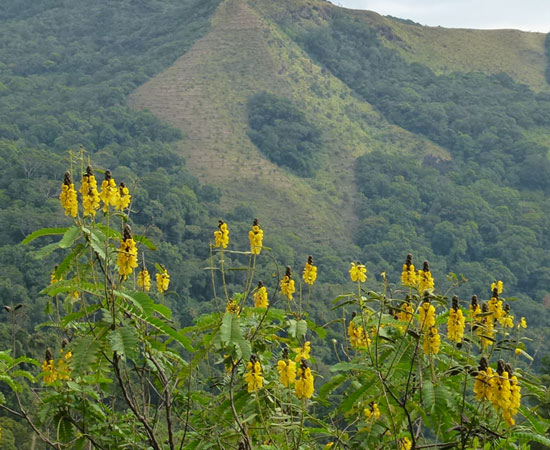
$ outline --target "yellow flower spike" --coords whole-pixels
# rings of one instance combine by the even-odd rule
[[[279,360],[277,364],[277,370],[280,376],[280,380],[284,387],[288,387],[295,382],[296,376],[296,362],[289,359],[288,354],[288,350],[286,347],[283,351],[283,359]]]
[[[114,206],[116,210],[122,211],[128,208],[131,200],[131,196],[128,189],[123,182],[121,182],[118,189],[118,195],[115,196],[114,202],[115,202]]]
[[[103,212],[107,213],[109,206],[116,206],[119,200],[118,198],[120,194],[115,181],[112,177],[111,171],[106,169],[105,174],[105,178],[102,183],[101,187],[101,191],[98,195],[103,203]]]
[[[259,227],[259,223],[258,219],[254,219],[252,227],[249,232],[250,250],[252,254],[260,254],[263,244],[263,230]]]
[[[310,349],[311,351],[310,345],[310,341],[306,341],[302,347],[294,349],[294,350],[297,354],[295,358],[295,362],[299,362],[302,360],[306,360],[310,359]]]
[[[410,299],[407,295],[406,299],[400,306],[401,311],[397,311],[396,318],[401,321],[406,322],[410,322],[413,316],[414,310],[414,308],[410,301]]]
[[[313,257],[310,255],[306,264],[304,268],[303,275],[304,282],[309,285],[313,285],[315,283],[317,276],[317,267],[313,265]]]
[[[78,215],[78,205],[77,194],[74,185],[71,173],[67,171],[64,176],[64,181],[62,185],[62,190],[59,197],[61,204],[65,211],[65,215],[69,215],[74,218]]]
[[[86,169],[86,173],[82,175],[82,179],[80,191],[82,199],[83,209],[83,213],[84,217],[90,216],[95,216],[98,208],[99,208],[100,199],[99,194],[97,188],[97,182],[93,172],[92,166],[88,165]]]
[[[367,270],[366,267],[359,262],[355,263],[351,261],[351,267],[349,271],[350,277],[353,282],[359,282],[363,283],[366,282],[367,277],[366,272],[367,274]]]
[[[399,440],[399,450],[411,450],[412,446],[412,442],[411,441],[408,437],[405,437]]]
[[[215,248],[221,247],[225,249],[229,243],[229,230],[227,224],[223,220],[219,220],[218,226],[218,230],[214,231],[215,243]]]
[[[367,348],[371,344],[371,340],[368,335],[364,330],[362,326],[358,326],[354,323],[353,318],[355,317],[355,313],[353,313],[352,319],[349,324],[348,329],[348,334],[350,341],[350,345],[352,349],[360,349]]]
[[[304,398],[308,399],[311,398],[314,392],[314,378],[310,368],[307,366],[307,362],[302,358],[300,365],[300,367],[297,371],[297,376],[295,384],[295,391],[297,398],[301,399]]]
[[[281,281],[280,280],[280,285],[281,293],[286,296],[288,300],[293,300],[293,295],[295,291],[295,284],[291,274],[291,267],[287,265],[285,275]]]
[[[370,421],[374,421],[378,420],[381,416],[381,412],[380,411],[377,403],[375,402],[370,402],[370,403],[368,407],[364,409],[364,413],[366,420]]]
[[[132,273],[134,268],[138,267],[137,258],[137,248],[135,242],[132,237],[131,229],[129,225],[125,223],[123,231],[123,236],[117,258],[117,265],[121,275],[125,280]]]
[[[264,286],[262,281],[258,281],[258,286],[256,290],[253,295],[253,298],[255,303],[255,307],[258,308],[267,308],[269,304],[268,299],[268,295],[266,287]]]
[[[228,302],[226,306],[226,312],[239,316],[241,309],[237,301],[232,300]]]
[[[440,336],[437,328],[432,326],[427,332],[424,336],[423,349],[425,354],[430,355],[434,355],[439,353],[440,346],[441,342]]]
[[[260,363],[253,354],[247,365],[247,370],[245,376],[245,380],[248,385],[248,393],[252,393],[257,391],[263,387],[263,383],[262,370]]]
[[[170,276],[167,271],[165,267],[161,265],[162,272],[156,274],[155,276],[157,285],[157,289],[159,293],[163,293],[168,290],[169,285],[170,281]]]
[[[401,277],[401,281],[403,285],[408,287],[412,287],[416,286],[417,282],[417,276],[415,271],[415,267],[412,262],[412,254],[408,254],[406,261],[403,265]]]
[[[137,281],[138,287],[144,291],[145,292],[149,292],[149,291],[151,287],[151,278],[149,273],[145,265],[143,265],[141,270],[138,274]]]
[[[495,289],[497,290],[497,294],[500,295],[503,291],[503,282],[499,280],[500,281],[496,281],[496,279],[491,285],[491,290],[493,293]]]
[[[435,307],[429,303],[429,299],[425,298],[419,310],[419,322],[421,327],[424,332],[435,325]]]
[[[418,290],[422,295],[426,291],[432,292],[434,285],[434,281],[430,271],[429,265],[428,261],[424,261],[423,268],[424,269],[418,270],[416,277],[416,281]]]
[[[478,298],[475,294],[472,298],[471,303],[469,307],[469,311],[470,319],[474,320],[476,319],[477,315],[481,314],[481,308],[478,302]]]
[[[53,284],[62,280],[62,277],[57,278],[56,276],[56,272],[58,268],[58,265],[56,265],[53,270],[50,276],[50,284]]]
[[[452,306],[449,312],[448,321],[447,320],[448,339],[453,342],[457,343],[461,343],[464,334],[465,324],[465,319],[461,310],[458,304],[458,297],[454,296],[452,300]]]

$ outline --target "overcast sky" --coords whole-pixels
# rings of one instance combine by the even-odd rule
[[[347,8],[372,10],[384,15],[390,15],[415,21],[425,25],[458,28],[474,28],[485,29],[508,28],[520,29],[526,31],[550,32],[550,0],[329,0],[333,3]]]

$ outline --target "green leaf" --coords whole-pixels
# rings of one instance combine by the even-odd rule
[[[56,242],[54,243],[48,244],[33,253],[32,255],[34,259],[41,259],[49,255],[54,251],[59,248],[59,244],[60,243]]]
[[[359,388],[347,395],[340,405],[339,408],[341,411],[346,412],[350,410],[358,399],[371,387],[374,382],[372,378],[368,383],[366,383]]]
[[[44,228],[35,231],[24,239],[21,243],[23,244],[27,244],[39,237],[50,235],[60,235],[65,233],[69,228],[70,227],[65,227],[63,228]]]
[[[307,326],[319,337],[322,339],[325,339],[327,335],[327,332],[325,328],[318,326],[311,320],[310,319],[306,319]]]
[[[93,230],[90,235],[90,244],[92,248],[101,259],[104,260],[106,259],[105,248],[105,243],[103,239],[104,235],[103,237],[98,230]]]
[[[319,391],[319,398],[324,400],[333,390],[340,386],[343,382],[347,380],[347,375],[343,374],[340,374],[335,376],[329,381],[323,385]]]
[[[240,320],[236,315],[229,312],[225,312],[223,317],[222,322],[220,329],[220,337],[222,342],[226,344],[237,344],[238,340],[242,339],[242,334],[240,326]]]
[[[116,295],[124,298],[130,301],[142,311],[152,316],[155,311],[170,320],[172,314],[171,310],[167,307],[163,305],[157,303],[150,297],[146,293],[137,291],[133,292],[129,292],[115,291]]]
[[[93,304],[95,305],[90,305],[86,307],[79,311],[66,315],[61,321],[62,326],[66,327],[69,323],[82,318],[96,311],[101,308],[101,304]]]
[[[133,237],[135,242],[140,243],[144,245],[148,248],[153,251],[157,251],[156,247],[153,242],[146,237],[142,235],[135,235],[134,233]]]
[[[79,228],[75,226],[72,227],[71,227],[64,233],[63,237],[59,243],[59,248],[65,249],[71,247],[74,242],[77,238],[79,236],[80,232]]]
[[[78,257],[81,253],[84,247],[84,246],[81,242],[74,247],[72,252],[69,253],[59,265],[55,272],[55,277],[60,280],[69,270],[74,259]]]
[[[305,337],[307,330],[307,323],[304,319],[297,321],[296,326],[296,335],[295,337],[300,340],[304,337]]]
[[[57,418],[57,431],[58,439],[63,442],[68,442],[72,440],[74,436],[73,424],[63,416]]]
[[[70,366],[72,367],[74,375],[79,375],[83,374],[87,371],[89,371],[96,361],[100,351],[101,351],[101,347],[98,341],[92,336],[83,336],[77,340],[72,347],[72,356],[70,360]]]
[[[138,338],[136,330],[130,326],[124,326],[108,333],[108,339],[114,352],[115,350],[119,356],[123,358],[128,357],[134,360],[139,356],[138,347]]]

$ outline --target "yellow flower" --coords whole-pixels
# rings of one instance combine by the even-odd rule
[[[290,300],[294,299],[292,294],[295,292],[295,284],[292,278],[290,266],[287,266],[285,275],[280,282],[281,293],[286,296]]]
[[[226,312],[228,312],[232,314],[239,315],[241,310],[239,305],[237,301],[232,300],[228,302],[226,306]]]
[[[480,306],[478,302],[478,298],[475,294],[472,298],[471,303],[469,307],[469,313],[471,320],[475,320],[477,315],[481,314],[481,310]]]
[[[425,354],[430,355],[438,354],[441,342],[437,327],[431,327],[424,336],[423,349]]]
[[[410,301],[407,296],[406,301],[401,304],[400,307],[401,311],[397,311],[397,319],[404,322],[410,322],[412,318],[414,311],[413,307]]]
[[[218,230],[214,231],[215,243],[215,247],[221,247],[225,249],[229,243],[229,232],[227,224],[223,221],[219,219]]]
[[[146,267],[144,265],[141,270],[138,274],[137,283],[140,288],[146,292],[149,292],[151,285],[151,278],[149,273]]]
[[[368,335],[364,330],[362,326],[356,326],[352,318],[349,324],[348,329],[348,335],[350,340],[350,344],[351,348],[357,349],[366,348],[372,343]]]
[[[421,328],[425,331],[430,328],[435,326],[435,309],[433,305],[432,306],[426,298],[420,307],[419,314],[419,320]]]
[[[169,285],[170,281],[170,276],[164,266],[161,266],[162,270],[162,272],[158,273],[155,275],[157,284],[157,289],[159,293],[163,293],[168,290]]]
[[[465,319],[461,310],[458,305],[458,297],[454,296],[452,301],[453,303],[451,309],[450,309],[447,323],[448,337],[449,340],[457,343],[461,343],[464,334],[465,324]]]
[[[491,395],[491,380],[493,376],[493,371],[488,365],[487,359],[484,357],[482,357],[478,369],[478,373],[475,378],[474,385],[474,391],[476,400],[490,399]]]
[[[378,404],[374,402],[371,402],[368,407],[364,409],[364,414],[367,420],[370,421],[375,421],[379,419],[381,415],[381,413],[379,409]]]
[[[58,268],[58,266],[57,264],[51,274],[50,279],[50,284],[54,284],[55,283],[61,281],[62,277],[57,278],[56,276],[56,272]]]
[[[520,325],[519,323],[518,328],[519,330],[519,327],[524,328],[524,329],[527,328],[527,324],[525,318],[526,317],[522,317],[520,321]]]
[[[522,349],[518,347],[516,347],[514,353],[519,356],[520,355],[523,353]]]
[[[366,273],[367,271],[366,267],[359,262],[355,263],[351,262],[351,267],[349,271],[350,277],[353,282],[362,282],[362,283],[366,282],[367,277]]]
[[[433,290],[434,286],[434,281],[430,271],[429,264],[426,260],[423,265],[423,269],[418,270],[416,280],[419,292],[422,293],[427,290],[429,291]]]
[[[117,260],[117,264],[120,273],[124,279],[133,272],[134,268],[138,267],[137,258],[137,248],[135,242],[132,237],[130,226],[125,224],[120,248],[118,252]]]
[[[295,384],[295,389],[296,395],[299,399],[304,398],[311,398],[313,394],[314,390],[314,378],[310,368],[307,365],[306,360],[301,360],[300,367],[297,371],[297,378]]]
[[[105,178],[101,186],[101,191],[98,195],[103,203],[103,211],[105,214],[108,210],[109,206],[116,206],[118,202],[119,192],[115,181],[112,177],[110,170],[105,170]]]
[[[401,281],[404,286],[413,287],[417,284],[416,278],[415,267],[412,263],[412,255],[408,254],[405,264],[403,266],[401,277]]]
[[[277,366],[277,370],[280,375],[280,380],[284,387],[288,387],[295,382],[296,376],[296,363],[293,361],[288,359],[288,350],[286,353],[287,357],[284,359],[278,361]]]
[[[53,359],[47,359],[43,361],[42,367],[42,371],[44,374],[44,381],[47,383],[52,383],[56,381],[57,379],[57,372],[54,367],[54,363]]]
[[[67,171],[64,176],[64,181],[62,185],[62,190],[59,197],[61,204],[65,211],[65,215],[69,215],[73,218],[77,216],[78,212],[78,207],[77,194],[73,182],[72,175]]]
[[[91,166],[87,166],[86,173],[83,175],[82,180],[80,192],[82,197],[83,211],[84,217],[90,216],[95,216],[98,208],[100,200],[99,195],[97,188],[97,182],[95,177]]]
[[[311,351],[310,345],[310,341],[306,341],[303,347],[294,349],[294,350],[297,354],[295,358],[295,362],[300,362],[302,359],[307,360],[310,358],[310,349]]]
[[[131,196],[129,193],[129,190],[122,181],[119,186],[119,191],[114,200],[115,204],[114,205],[115,209],[122,211],[130,206]]]
[[[503,309],[501,300],[499,300],[497,296],[493,296],[489,301],[488,303],[489,311],[493,313],[494,318],[499,320],[506,315],[505,311]]]
[[[408,437],[405,437],[399,440],[399,450],[411,450],[412,446],[412,442],[411,441]]]
[[[313,265],[313,257],[310,255],[306,264],[304,268],[303,275],[304,282],[307,284],[312,285],[315,283],[317,276],[317,267]]]
[[[266,287],[263,285],[262,281],[259,281],[258,284],[257,290],[254,292],[253,297],[255,303],[255,307],[258,308],[267,308],[269,304],[268,299],[268,295]]]
[[[496,288],[497,291],[497,295],[500,295],[503,291],[503,282],[499,280],[500,281],[494,281],[491,285],[491,292],[494,292]]]
[[[262,388],[263,384],[262,370],[259,361],[257,361],[255,357],[251,355],[251,358],[247,365],[247,371],[245,375],[245,380],[248,385],[248,393],[256,392],[256,391]]]
[[[250,250],[252,254],[260,254],[263,244],[263,230],[259,226],[258,219],[254,219],[253,223],[252,228],[249,232]]]

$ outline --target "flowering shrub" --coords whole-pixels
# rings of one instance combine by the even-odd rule
[[[9,409],[25,419],[39,438],[54,448],[85,448],[88,443],[95,448],[115,449],[238,448],[366,448],[370,449],[471,448],[525,448],[531,440],[550,445],[545,433],[549,422],[536,415],[536,405],[547,391],[518,361],[526,355],[522,331],[527,325],[524,319],[516,321],[502,295],[503,282],[495,282],[487,303],[474,296],[467,310],[457,298],[439,294],[427,262],[417,271],[408,254],[399,284],[393,286],[383,273],[383,292],[369,290],[366,265],[353,261],[349,274],[355,289],[334,299],[334,309],[341,311],[341,339],[333,340],[334,360],[330,378],[321,379],[312,341],[326,339],[326,326],[317,326],[302,309],[302,294],[310,298],[319,274],[309,255],[298,290],[290,266],[281,274],[269,256],[259,221],[255,219],[249,233],[250,249],[231,249],[228,224],[220,220],[210,245],[210,264],[213,292],[212,313],[199,316],[194,325],[179,330],[163,297],[169,294],[170,275],[166,267],[156,263],[157,293],[150,293],[151,279],[143,249],[154,251],[153,243],[130,229],[131,194],[123,183],[118,188],[109,170],[98,194],[92,168],[87,166],[78,192],[68,171],[59,197],[66,214],[74,219],[71,227],[39,229],[25,240],[25,244],[45,235],[62,235],[58,242],[48,245],[44,253],[66,248],[69,252],[52,273],[51,284],[42,291],[52,297],[51,323],[64,338],[59,358],[48,349],[43,363],[8,352],[0,353],[0,380],[13,389],[17,404]],[[242,290],[233,293],[226,281],[227,265],[242,259],[245,263]],[[38,403],[32,408],[22,404],[18,393],[24,388],[37,389]],[[274,280],[257,280],[257,264],[274,264]]]

